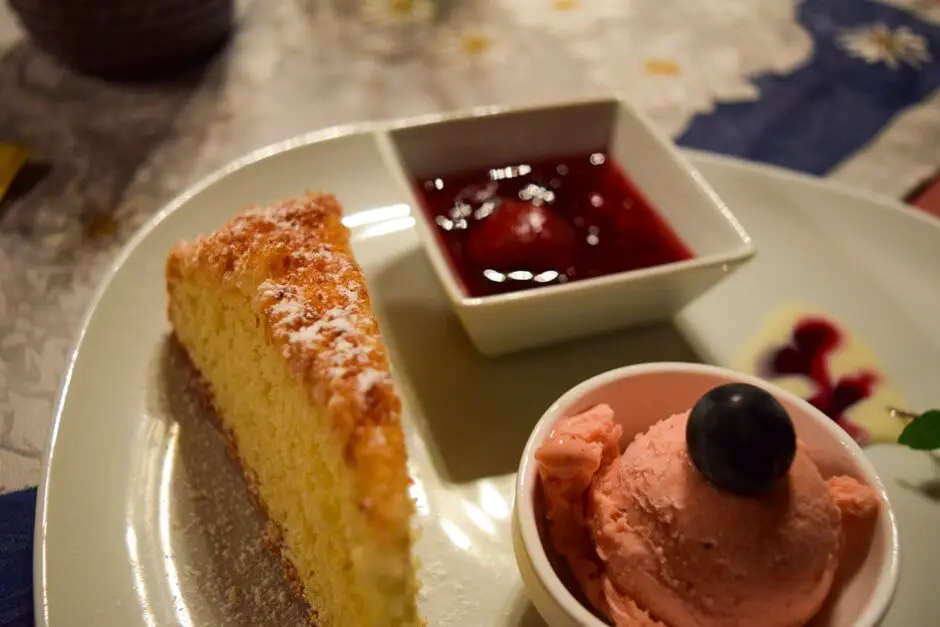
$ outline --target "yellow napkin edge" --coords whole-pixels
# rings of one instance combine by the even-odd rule
[[[25,147],[17,144],[6,142],[0,142],[0,201],[4,197],[10,185],[27,160],[28,156],[28,152]]]

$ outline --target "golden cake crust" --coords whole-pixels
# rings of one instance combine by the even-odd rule
[[[414,508],[408,493],[404,440],[400,423],[401,405],[393,387],[386,354],[360,268],[350,252],[348,231],[341,221],[342,208],[334,196],[310,193],[304,197],[287,199],[268,207],[252,207],[211,235],[175,246],[168,257],[166,272],[168,284],[188,278],[203,278],[244,294],[253,302],[257,324],[263,328],[266,341],[280,350],[292,371],[310,392],[312,402],[327,410],[331,427],[344,445],[344,459],[351,470],[360,508],[373,531],[374,542],[410,548],[409,522]]]

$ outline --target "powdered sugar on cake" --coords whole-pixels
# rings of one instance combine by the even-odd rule
[[[246,291],[267,323],[275,340],[282,343],[285,358],[305,375],[312,375],[316,389],[330,404],[352,400],[362,408],[367,406],[370,394],[377,386],[391,395],[391,380],[376,321],[372,313],[361,272],[348,249],[347,232],[341,221],[341,206],[332,196],[311,194],[306,197],[288,199],[266,207],[251,208],[211,235],[189,244],[181,244],[177,249],[184,263],[208,267],[220,281]]]
[[[372,367],[378,356],[378,346],[372,331],[376,322],[358,306],[359,301],[358,292],[340,286],[336,294],[345,302],[320,312],[296,287],[267,280],[258,287],[258,303],[275,302],[267,310],[274,335],[286,340],[285,351],[295,349],[315,355],[330,377],[336,379],[354,378],[358,401],[364,405],[369,392],[376,386],[390,384],[389,372]],[[332,396],[329,402],[336,402],[338,397]]]
[[[364,407],[372,388],[391,384],[386,361],[377,336],[377,324],[362,291],[363,282],[360,271],[348,251],[340,249],[320,238],[310,237],[310,204],[283,203],[272,207],[255,209],[245,214],[240,221],[261,223],[265,228],[252,230],[257,245],[259,235],[267,235],[268,243],[288,243],[287,276],[267,279],[258,286],[256,304],[265,314],[275,337],[285,342],[284,348],[287,358],[292,350],[300,356],[314,355],[321,371],[329,379],[326,392],[330,403],[340,402],[344,395],[334,393],[337,385],[351,382],[357,402]],[[310,290],[311,283],[320,283],[332,282],[327,286],[321,284],[318,290]],[[318,281],[311,281],[313,274],[319,277]],[[333,207],[323,207],[325,214]]]
[[[359,298],[358,286],[354,283],[351,283],[347,286],[338,286],[337,291],[347,299],[351,303],[358,302]]]
[[[287,325],[294,324],[296,321],[301,320],[304,314],[304,308],[302,304],[295,300],[289,300],[285,299],[275,304],[271,310],[273,315],[279,319],[281,323]]]

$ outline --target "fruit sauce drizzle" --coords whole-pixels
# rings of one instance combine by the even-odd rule
[[[834,351],[843,344],[844,336],[833,323],[817,316],[801,319],[794,327],[789,344],[773,350],[768,355],[763,367],[763,376],[776,377],[798,375],[809,379],[816,385],[816,393],[806,400],[832,419],[860,444],[867,444],[870,438],[866,430],[849,419],[847,413],[853,406],[871,397],[880,380],[879,374],[867,370],[863,370],[842,376],[834,380],[830,367],[830,360]]]

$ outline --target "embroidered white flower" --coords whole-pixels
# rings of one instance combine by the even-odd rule
[[[451,66],[476,65],[504,60],[506,56],[506,47],[503,40],[491,27],[481,24],[462,24],[442,27],[438,32],[435,39],[435,51],[436,55]]]
[[[626,0],[500,0],[496,2],[521,25],[535,29],[561,35],[584,33],[626,17],[631,13],[633,1]]]
[[[862,59],[870,64],[883,63],[892,69],[897,69],[903,64],[918,68],[931,61],[932,57],[925,37],[904,26],[893,29],[882,23],[847,30],[839,36],[838,43],[846,53],[853,57]]]
[[[361,5],[359,11],[360,17],[367,22],[384,25],[420,24],[429,22],[434,18],[436,5],[435,0],[345,0],[349,1],[356,1]]]
[[[592,36],[566,39],[568,52],[583,61],[592,80],[608,91],[618,92],[649,114],[665,132],[675,136],[681,133],[695,114],[709,113],[718,101],[752,101],[760,96],[752,77],[756,75],[789,73],[807,62],[813,51],[812,39],[796,18],[799,0],[778,0],[769,4],[750,0],[672,0],[665,11],[661,2],[634,3],[632,16],[616,27],[602,28]],[[688,28],[687,23],[709,25],[705,28]]]

